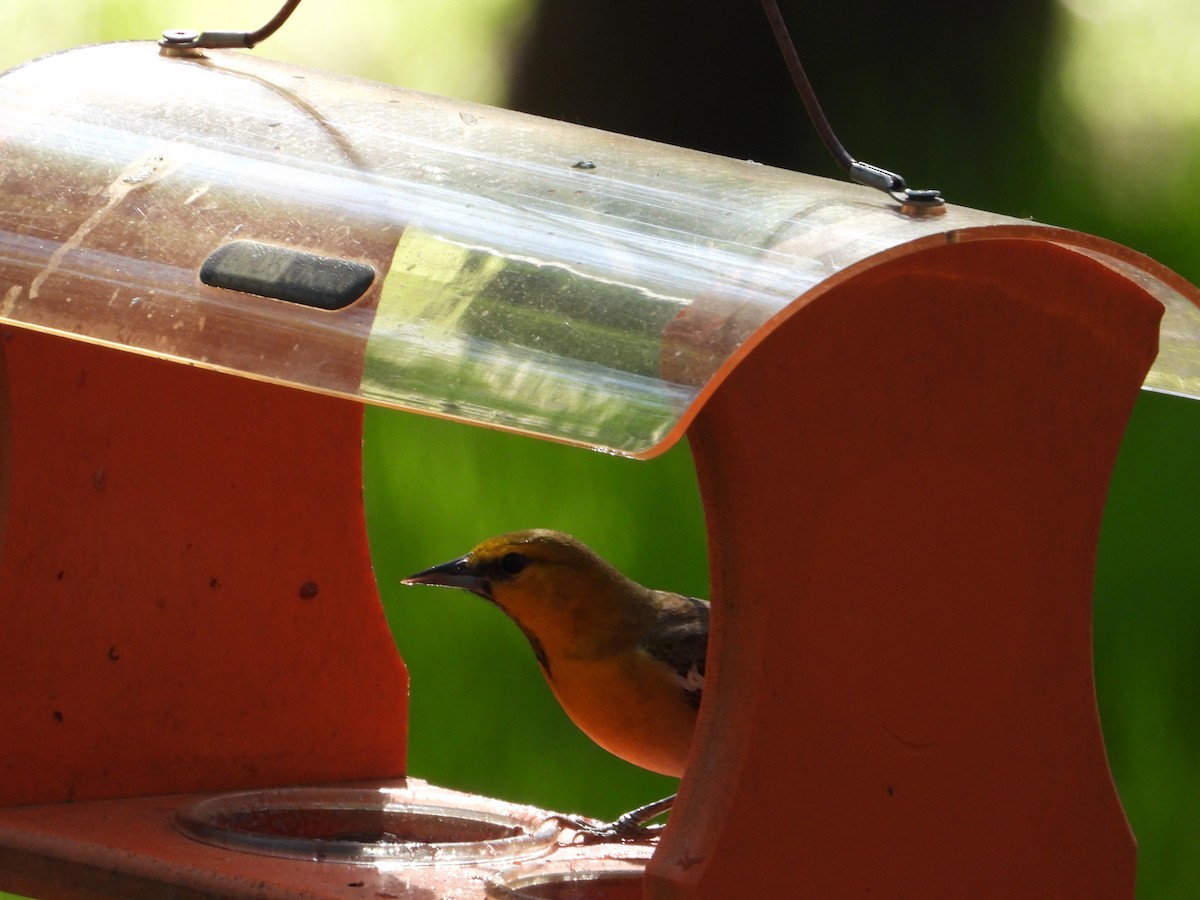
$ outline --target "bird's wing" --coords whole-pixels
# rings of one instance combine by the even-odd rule
[[[678,681],[688,703],[695,708],[699,708],[704,685],[709,616],[709,603],[703,600],[662,592],[658,598],[659,616],[639,644],[646,653],[668,666]]]

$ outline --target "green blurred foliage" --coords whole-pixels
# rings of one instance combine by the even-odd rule
[[[953,201],[1094,232],[1141,250],[1200,283],[1200,117],[1194,53],[1178,53],[1179,35],[1195,36],[1197,7],[1192,1],[1032,0],[983,6],[946,2],[894,4],[873,0],[849,17],[841,4],[785,4],[810,71],[851,152],[946,191]],[[402,575],[463,553],[483,536],[539,525],[573,532],[644,583],[704,596],[706,576],[703,518],[687,448],[681,445],[657,460],[634,462],[421,417],[368,408],[365,421],[365,503],[381,595],[412,679],[409,758],[412,773],[437,783],[605,817],[672,790],[672,781],[634,769],[595,747],[569,723],[549,693],[519,632],[488,604],[457,591],[399,586]],[[1133,416],[1113,480],[1097,571],[1095,638],[1099,701],[1114,775],[1140,846],[1139,895],[1149,898],[1190,896],[1200,882],[1200,438],[1200,403],[1143,393]],[[575,8],[587,30],[540,41],[559,66],[582,62],[578,73],[551,79],[527,65],[542,89],[560,91],[554,115],[594,124],[653,137],[828,174],[832,171],[794,111],[795,104],[753,3],[611,2],[597,18],[591,5],[546,0],[542,10]],[[443,0],[439,4],[360,0],[350,6],[306,0],[291,23],[259,53],[467,99],[500,102],[534,0]],[[274,13],[275,2],[97,0],[48,4],[41,0],[6,0],[0,7],[0,68],[81,43],[156,36],[165,28],[253,29]],[[904,27],[860,28],[872,16]],[[724,110],[734,115],[717,129],[706,119]]]
[[[457,97],[495,103],[504,97],[504,77],[511,64],[512,52],[533,0],[441,0],[435,3],[388,0],[355,0],[351,3],[308,0],[299,6],[283,29],[254,51],[261,55]],[[273,16],[283,0],[77,0],[49,3],[39,0],[5,0],[0,5],[0,70],[38,56],[75,46],[117,40],[157,40],[166,29],[254,31]]]
[[[1094,639],[1098,696],[1111,764],[1128,817],[1139,842],[1139,895],[1149,898],[1190,896],[1200,883],[1200,638],[1200,432],[1200,403],[1171,396],[1143,392],[1130,422],[1113,477],[1100,545],[1096,581]]]
[[[1138,896],[1148,898],[1196,896],[1200,881],[1200,600],[1200,402],[1144,392],[1130,421],[1112,481],[1101,538],[1096,578],[1094,640],[1098,700],[1113,774],[1139,847]],[[1054,222],[1104,236],[1150,255],[1200,285],[1200,207],[1194,202],[1200,187],[1200,59],[1191,51],[1200,23],[1200,7],[1185,0],[1156,0],[1151,4],[1124,4],[1107,0],[1068,0],[1059,13],[1055,75],[1042,97],[1045,152],[1041,194]]]

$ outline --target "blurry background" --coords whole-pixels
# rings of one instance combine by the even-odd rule
[[[849,3],[782,3],[811,77],[841,138],[856,157],[902,173],[914,187],[939,187],[952,202],[1089,231],[1141,250],[1200,284],[1200,5],[1191,0],[1019,0],[1001,4],[964,4],[947,0],[859,0]],[[365,455],[367,513],[381,594],[412,677],[410,768],[416,777],[507,798],[607,817],[673,790],[672,781],[636,770],[592,746],[563,716],[544,685],[522,636],[494,608],[459,592],[399,587],[401,576],[464,552],[485,535],[539,525],[572,531],[643,583],[704,596],[708,587],[702,514],[686,445],[650,462],[636,463],[419,417],[367,409]],[[257,53],[461,98],[502,105],[728,155],[838,177],[800,111],[756,0],[544,0],[304,1],[290,23]],[[1112,486],[1097,575],[1095,642],[1099,700],[1114,774],[1140,846],[1139,895],[1150,898],[1195,896],[1200,865],[1200,403],[1143,393],[1128,433]],[[0,6],[0,69],[50,51],[107,40],[153,38],[166,28],[253,30],[275,13],[275,0],[61,0],[5,0]]]

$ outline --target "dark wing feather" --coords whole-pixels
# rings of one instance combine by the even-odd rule
[[[699,707],[703,692],[710,606],[708,602],[695,598],[660,592],[659,615],[642,640],[640,645],[648,654],[669,666],[678,679],[687,702],[695,708]]]

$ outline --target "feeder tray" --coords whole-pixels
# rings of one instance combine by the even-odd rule
[[[344,895],[347,884],[407,896],[566,896],[602,888],[565,874],[597,867],[614,848],[553,846],[546,860],[455,865],[272,858],[199,844],[172,827],[180,809],[211,809],[216,794],[344,783],[410,791],[413,804],[490,807],[502,820],[518,808],[444,791],[405,778],[408,683],[373,583],[361,508],[361,403],[373,403],[633,457],[653,456],[688,434],[708,522],[714,605],[708,684],[689,771],[640,889],[652,897],[774,896],[787,884],[812,895],[1132,897],[1136,851],[1107,769],[1091,679],[1091,584],[1100,515],[1121,433],[1140,387],[1200,396],[1198,291],[1153,261],[1099,238],[954,206],[938,217],[913,217],[866,189],[217,50],[161,52],[150,43],[69,50],[0,75],[0,657],[6,689],[0,696],[0,887],[45,896],[159,896],[168,884],[206,896]]]

